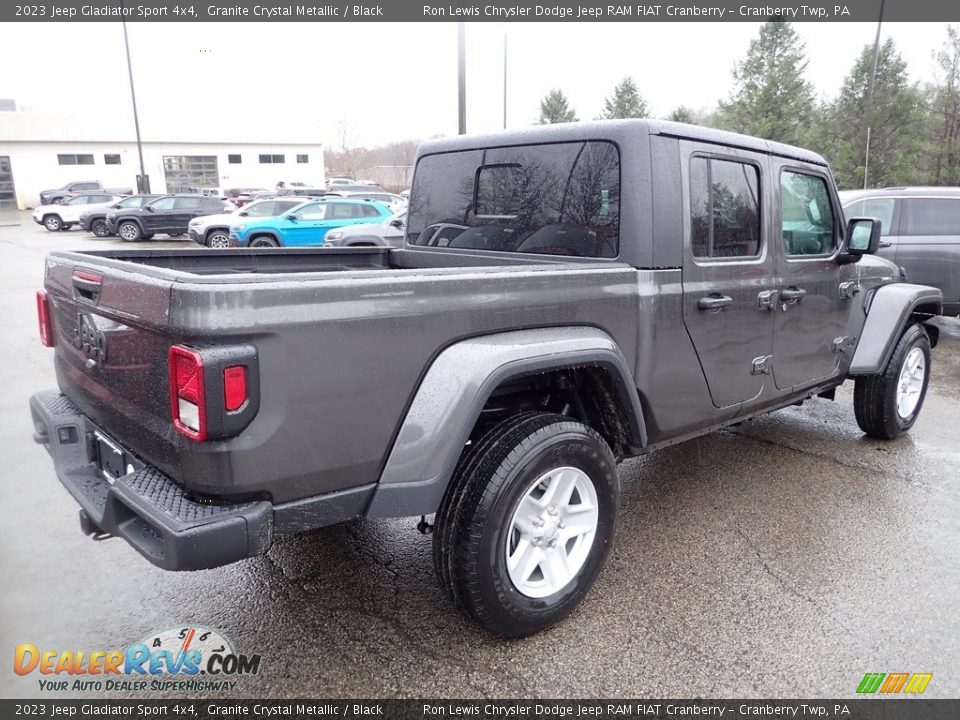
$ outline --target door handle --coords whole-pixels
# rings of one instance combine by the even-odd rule
[[[731,297],[718,295],[712,295],[699,298],[697,305],[700,310],[719,310],[732,304],[733,301]]]
[[[888,241],[880,241],[878,245],[879,248],[888,248],[890,247],[894,244]]]
[[[780,298],[785,301],[799,301],[808,293],[805,289],[794,287],[790,287],[780,291]]]

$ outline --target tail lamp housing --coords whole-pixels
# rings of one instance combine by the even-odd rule
[[[176,345],[169,349],[168,358],[171,422],[179,434],[198,442],[228,438],[238,434],[249,425],[259,408],[259,369],[256,348],[250,345],[201,348]]]
[[[50,303],[47,293],[43,290],[36,292],[36,299],[40,339],[42,344],[46,347],[53,347],[55,344]]]

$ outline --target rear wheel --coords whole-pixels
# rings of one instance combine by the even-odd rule
[[[867,435],[880,439],[893,439],[908,431],[916,421],[922,408],[929,380],[930,356],[930,341],[924,329],[919,324],[912,324],[904,333],[897,344],[884,371],[878,375],[857,377],[854,392],[854,409],[858,425]]]
[[[53,232],[60,231],[62,224],[61,218],[57,215],[53,214],[44,216],[43,221],[44,227],[49,231]]]
[[[206,245],[212,248],[226,248],[230,247],[229,232],[224,229],[214,229],[209,232],[206,237]]]
[[[105,219],[98,219],[93,221],[91,228],[91,232],[97,237],[103,238],[109,236],[109,228]]]
[[[279,247],[279,244],[272,236],[263,235],[252,238],[249,244],[249,247],[254,248],[270,248]]]
[[[434,562],[441,584],[460,609],[493,633],[509,638],[533,634],[562,620],[583,600],[599,573],[612,541],[619,498],[619,484],[614,456],[605,441],[592,428],[559,414],[527,413],[503,421],[477,440],[465,453],[437,514],[434,538]]]
[[[123,241],[132,242],[140,240],[142,237],[142,232],[138,224],[134,222],[128,221],[120,224],[118,228],[118,235]]]

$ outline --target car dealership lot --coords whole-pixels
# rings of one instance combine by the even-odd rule
[[[0,597],[0,644],[9,664],[14,645],[30,642],[43,649],[118,650],[162,629],[199,625],[219,629],[243,652],[262,655],[259,675],[236,678],[236,690],[213,697],[466,696],[516,697],[689,696],[852,696],[865,672],[933,672],[925,697],[955,697],[960,691],[960,563],[956,562],[960,530],[960,321],[943,320],[925,409],[911,434],[890,444],[864,439],[853,418],[851,384],[842,387],[837,402],[815,401],[622,464],[623,497],[616,546],[588,600],[567,622],[525,641],[506,642],[486,635],[450,608],[434,578],[429,538],[415,532],[416,520],[354,522],[277,543],[265,557],[205,572],[172,574],[155,568],[121,540],[95,543],[79,533],[76,504],[59,484],[45,451],[33,442],[27,398],[38,389],[53,386],[52,353],[37,340],[34,293],[42,284],[43,256],[49,250],[131,246],[79,232],[49,233],[25,218],[19,227],[0,227],[0,298],[5,311],[6,362],[0,399],[0,476],[4,493],[0,558],[6,590]],[[38,674],[17,678],[7,664],[0,678],[2,696],[39,697]],[[192,242],[163,240],[142,247],[193,247]]]

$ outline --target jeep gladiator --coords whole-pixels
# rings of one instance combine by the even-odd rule
[[[499,636],[527,636],[564,618],[587,594],[612,546],[620,491],[616,465],[621,461],[817,396],[832,399],[837,385],[853,379],[855,420],[868,436],[891,439],[910,429],[923,405],[937,329],[924,323],[940,311],[940,291],[903,282],[896,265],[876,257],[880,221],[843,217],[829,165],[817,154],[759,139],[673,123],[636,120],[569,124],[520,132],[429,141],[419,149],[403,247],[52,252],[46,262],[45,289],[37,294],[42,342],[53,347],[58,388],[38,393],[30,400],[36,438],[52,455],[58,478],[81,506],[81,529],[89,535],[119,535],[155,565],[174,570],[205,569],[263,554],[277,538],[356,518],[417,517],[432,537],[438,580],[455,605]],[[438,242],[437,226],[458,228]]]

